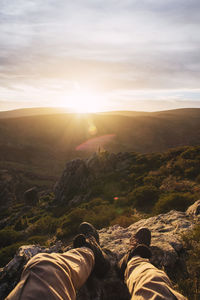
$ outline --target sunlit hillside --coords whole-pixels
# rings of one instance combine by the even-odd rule
[[[59,114],[27,116],[16,118],[6,118],[0,120],[0,167],[19,172],[20,170],[24,182],[30,179],[41,186],[49,187],[53,185],[64,167],[65,163],[71,159],[78,157],[87,157],[92,153],[100,149],[107,150],[111,152],[133,152],[133,151],[145,153],[163,151],[173,147],[189,145],[198,145],[200,140],[200,109],[184,109],[182,110],[176,110],[151,113],[145,113],[142,115],[132,112],[127,117],[127,112],[123,112],[106,114]],[[33,109],[32,113],[36,113],[38,110]],[[30,108],[27,113],[31,113]],[[46,112],[43,108],[41,112]],[[30,186],[27,182],[26,186]]]

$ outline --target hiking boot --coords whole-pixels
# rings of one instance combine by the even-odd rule
[[[118,271],[119,275],[123,280],[125,269],[126,271],[127,264],[131,258],[135,256],[139,256],[143,258],[151,258],[151,251],[149,247],[150,246],[151,238],[151,232],[146,228],[140,228],[135,234],[134,233],[130,239],[130,248],[128,251],[122,258],[119,262],[118,265]]]
[[[136,233],[131,236],[130,241],[130,246],[131,248],[135,247],[140,244],[143,244],[147,246],[148,247],[150,246],[151,240],[151,233],[149,229],[142,227],[138,229]]]
[[[79,231],[80,233],[85,235],[86,237],[93,236],[98,244],[99,244],[99,235],[95,227],[91,224],[87,222],[82,222],[79,227]]]
[[[80,234],[76,236],[73,241],[73,247],[76,248],[82,247],[86,247],[92,250],[94,255],[95,261],[93,272],[96,276],[96,277],[100,278],[104,277],[110,268],[110,264],[107,256],[101,248],[97,242],[94,236],[90,235],[87,238],[84,234]]]

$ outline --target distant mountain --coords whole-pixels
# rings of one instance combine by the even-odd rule
[[[127,151],[147,152],[162,151],[173,147],[189,145],[198,145],[200,142],[200,109],[183,109],[159,112],[145,113],[140,115],[133,113],[133,117],[129,117],[119,114],[71,114],[61,113],[61,109],[57,110],[47,108],[39,109],[13,111],[13,116],[21,114],[27,115],[28,113],[33,115],[23,117],[8,117],[0,120],[0,143],[1,149],[5,147],[13,147],[16,149],[35,148],[37,153],[40,149],[44,149],[48,152],[65,153],[70,153],[71,158],[80,154],[76,150],[83,150],[87,152],[93,152],[102,147],[112,152]],[[83,148],[77,147],[83,143],[86,145]],[[34,115],[37,111],[39,115]],[[107,138],[102,139],[102,136]]]
[[[116,115],[127,116],[131,117],[144,116],[151,114],[150,112],[136,111],[109,111],[107,112],[103,112],[99,114],[104,115]]]
[[[0,168],[20,170],[19,167],[26,174],[29,168],[40,176],[53,175],[55,179],[61,171],[65,162],[77,157],[83,158],[100,149],[104,149],[114,153],[121,152],[139,152],[144,153],[165,151],[170,148],[181,146],[192,146],[200,144],[200,109],[186,109],[149,113],[144,113],[144,115],[132,116],[105,114],[74,114],[70,113],[44,114],[44,112],[54,112],[50,109],[43,109],[43,115],[36,115],[14,118],[14,117],[0,119]],[[37,108],[29,111],[32,114],[37,112]],[[22,111],[26,114],[26,110]]]
[[[68,113],[72,112],[68,109],[66,108],[62,108],[44,107],[38,107],[36,108],[29,108],[19,109],[7,111],[1,111],[0,114],[0,119],[11,118],[15,118],[27,116],[38,115],[45,115],[62,113]]]

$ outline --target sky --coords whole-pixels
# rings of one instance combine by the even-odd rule
[[[200,0],[66,0],[0,0],[0,110],[7,110],[25,107],[52,106],[62,106],[81,111],[131,110],[152,111],[188,107],[200,107]]]

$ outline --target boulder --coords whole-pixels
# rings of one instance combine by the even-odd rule
[[[111,264],[111,269],[103,280],[99,280],[93,276],[90,276],[86,284],[79,290],[77,297],[78,300],[92,299],[107,300],[112,300],[116,299],[121,300],[126,300],[130,299],[126,286],[118,277],[116,270],[116,265],[119,259],[127,252],[131,235],[141,227],[146,227],[150,229],[152,233],[152,241],[151,245],[152,255],[151,262],[157,267],[165,270],[172,279],[178,270],[182,272],[184,277],[184,259],[181,257],[184,252],[184,248],[182,240],[182,234],[187,232],[192,229],[196,220],[184,212],[180,212],[173,210],[167,213],[141,220],[131,225],[127,228],[123,228],[118,225],[113,226],[99,230],[100,240],[100,244],[108,254]],[[38,253],[42,252],[46,252],[50,253],[55,252],[64,252],[70,249],[70,247],[65,247],[61,242],[57,242],[54,246],[47,248],[35,245],[23,246],[19,249],[14,258],[1,270],[0,281],[0,298],[5,297],[16,284],[19,279],[24,264],[32,257]]]

